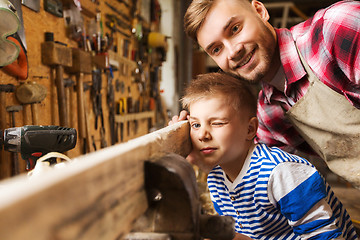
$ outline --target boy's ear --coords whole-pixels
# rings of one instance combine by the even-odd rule
[[[248,133],[247,140],[253,140],[256,135],[258,127],[258,119],[257,117],[253,117],[249,120],[248,129]]]
[[[251,3],[253,7],[256,12],[264,22],[266,22],[268,21],[270,17],[268,12],[266,8],[263,3],[256,0],[253,0]]]

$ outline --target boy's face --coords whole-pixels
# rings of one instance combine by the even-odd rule
[[[200,155],[201,164],[211,168],[212,168],[219,164],[226,172],[225,168],[237,168],[241,169],[242,163],[245,159],[248,153],[249,148],[253,142],[253,138],[256,132],[251,125],[249,115],[247,111],[237,112],[226,102],[222,96],[218,97],[214,97],[201,99],[190,105],[190,114],[189,121],[191,126],[190,135],[195,153],[196,155]]]
[[[276,35],[274,30],[267,21],[268,17],[267,10],[262,4],[257,1],[252,1],[251,5],[247,3],[242,3],[237,0],[218,0],[212,7],[206,16],[205,20],[202,25],[197,34],[197,39],[199,44],[218,65],[223,70],[251,82],[257,82],[268,79],[266,78],[272,69],[270,66],[274,67],[274,54],[276,47]]]

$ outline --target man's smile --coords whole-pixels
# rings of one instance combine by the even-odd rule
[[[247,64],[251,59],[255,51],[255,49],[247,55],[243,60],[243,61],[236,65],[235,68],[236,69],[240,68]]]

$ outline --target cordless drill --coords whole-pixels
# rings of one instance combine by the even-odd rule
[[[50,152],[65,152],[75,147],[77,139],[77,134],[76,129],[50,125],[49,126],[33,125],[28,125],[21,127],[9,128],[0,133],[0,150],[4,145],[4,149],[11,152],[20,153],[22,158],[26,161],[26,170],[30,170],[34,168],[37,160],[42,156]]]

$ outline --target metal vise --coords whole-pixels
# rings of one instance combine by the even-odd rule
[[[201,208],[194,170],[190,164],[182,157],[176,154],[170,154],[154,161],[145,161],[145,184],[148,201],[148,208],[146,213],[137,220],[133,226],[132,232],[125,236],[125,240],[138,240],[142,239],[161,240],[196,240],[204,238],[209,238],[213,240],[231,240],[235,236],[234,225],[234,218],[227,216],[220,216],[206,215],[201,213]]]

